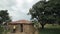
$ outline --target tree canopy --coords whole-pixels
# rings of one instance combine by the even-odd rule
[[[50,0],[48,1],[40,1],[33,5],[31,9],[30,8],[29,12],[31,15],[31,19],[32,19],[36,18],[38,21],[38,23],[39,21],[42,26],[43,29],[45,27],[43,26],[47,23],[55,23],[56,21],[59,22],[60,20],[60,0],[55,1],[57,0]]]
[[[0,10],[0,24],[2,24],[4,22],[11,21],[8,11],[9,10]]]

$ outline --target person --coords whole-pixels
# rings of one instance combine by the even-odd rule
[[[16,30],[16,26],[14,24],[13,28],[13,32],[14,34]]]

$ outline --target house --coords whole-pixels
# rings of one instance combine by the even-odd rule
[[[11,32],[22,34],[22,33],[27,34],[34,34],[35,33],[35,29],[32,22],[27,20],[20,20],[18,21],[11,22],[8,24],[10,31],[11,29],[10,33]],[[15,27],[15,31],[14,29]]]

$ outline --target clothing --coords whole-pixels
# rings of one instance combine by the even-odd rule
[[[14,24],[13,28],[13,32],[14,34],[16,30],[16,26]]]
[[[13,29],[16,29],[16,26],[14,26]]]

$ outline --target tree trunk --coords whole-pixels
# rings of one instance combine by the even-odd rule
[[[44,29],[44,25],[42,25],[42,29]]]

